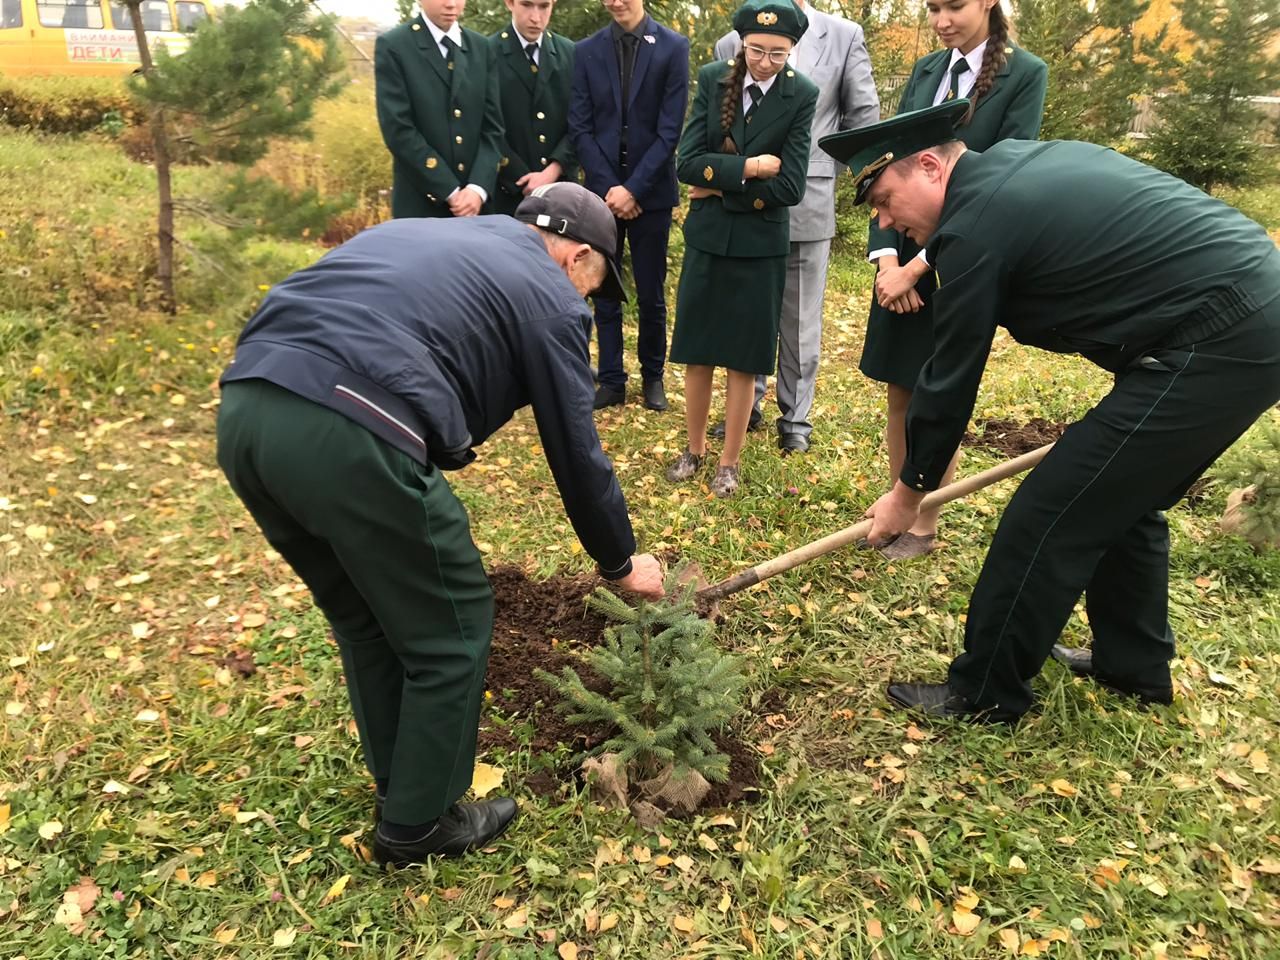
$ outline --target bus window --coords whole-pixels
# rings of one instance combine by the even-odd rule
[[[22,26],[22,0],[1,0],[0,5],[0,29],[16,28]]]
[[[204,4],[199,2],[186,2],[180,0],[176,4],[179,28],[183,32],[191,32],[197,29],[200,23],[204,22],[208,17]]]
[[[77,29],[101,29],[104,25],[100,4],[97,0],[39,0],[36,7],[41,26]]]
[[[149,32],[172,31],[172,23],[167,0],[144,0],[140,8],[144,30]],[[132,30],[133,24],[127,5],[114,1],[111,5],[112,22],[115,29]]]

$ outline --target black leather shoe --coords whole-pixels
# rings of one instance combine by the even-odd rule
[[[375,790],[374,821],[376,825],[382,821],[383,806],[386,800],[386,796],[383,792]]]
[[[747,428],[748,433],[757,432],[764,428],[764,419],[762,413],[758,410],[753,408],[749,416]],[[715,439],[724,439],[726,431],[725,421],[721,420],[712,426],[708,432],[709,436]]]
[[[408,842],[395,841],[385,836],[380,827],[375,833],[373,856],[380,863],[400,866],[412,863],[421,863],[431,856],[456,857],[488,844],[501,835],[515,819],[518,807],[515,801],[509,798],[496,798],[472,803],[456,803],[445,812],[427,834],[419,840]]]
[[[1123,681],[1101,676],[1094,669],[1091,651],[1084,648],[1073,648],[1058,644],[1054,644],[1051,651],[1052,657],[1078,676],[1091,678],[1107,689],[1122,696],[1135,697],[1142,703],[1148,705],[1170,705],[1173,699],[1171,686],[1158,685],[1154,686],[1130,681]]]
[[[793,433],[779,434],[778,445],[782,456],[788,456],[794,453],[806,453],[810,447],[808,438],[801,434]]]
[[[597,410],[625,403],[626,396],[624,387],[617,387],[601,384],[596,388],[592,409]]]
[[[664,411],[668,409],[668,404],[663,383],[660,379],[644,382],[643,389],[643,406],[649,410],[658,411]]]
[[[1013,723],[1017,721],[1018,716],[979,710],[966,698],[950,688],[949,684],[907,683],[890,683],[887,688],[888,699],[897,706],[916,711],[932,717],[943,718],[952,718],[973,722],[996,722]]]

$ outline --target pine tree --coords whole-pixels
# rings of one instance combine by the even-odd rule
[[[244,8],[223,7],[218,18],[201,23],[184,54],[173,57],[161,46],[152,57],[143,31],[139,0],[125,0],[132,17],[142,63],[141,73],[129,79],[132,92],[150,107],[159,206],[157,275],[164,307],[171,312],[177,308],[173,284],[174,210],[179,204],[172,195],[170,168],[177,152],[185,159],[226,160],[244,165],[264,155],[271,137],[304,135],[317,100],[339,92],[337,76],[344,67],[330,19],[313,15],[309,0],[251,0]]]
[[[605,630],[605,642],[589,653],[587,662],[613,685],[607,695],[588,690],[575,670],[566,666],[558,677],[541,670],[534,673],[566,699],[565,709],[571,722],[615,726],[618,732],[600,749],[618,754],[621,762],[643,779],[657,776],[664,767],[672,766],[677,779],[694,770],[713,783],[728,779],[728,757],[718,751],[712,736],[740,711],[745,678],[738,660],[720,651],[712,640],[713,625],[696,614],[693,585],[677,586],[675,573],[667,579],[668,599],[654,603],[642,601],[634,608],[614,594],[600,587],[588,602],[618,624]]]
[[[1163,98],[1156,112],[1158,123],[1147,144],[1146,157],[1153,164],[1207,191],[1218,185],[1240,185],[1251,180],[1259,165],[1257,135],[1266,118],[1249,98],[1272,93],[1280,84],[1280,55],[1267,55],[1280,35],[1280,4],[1275,0],[1181,0],[1180,23],[1192,34],[1189,55],[1176,72],[1177,91]]]
[[[1241,535],[1258,549],[1280,545],[1280,416],[1274,415],[1261,422],[1230,450],[1213,472],[1217,479],[1241,490],[1236,491],[1223,522],[1223,530]]]
[[[1078,139],[1105,144],[1114,143],[1125,136],[1133,116],[1135,98],[1153,87],[1165,58],[1159,51],[1165,32],[1143,37],[1134,28],[1149,6],[1149,0],[1020,0],[1014,20],[1018,43],[1047,62],[1049,77],[1041,139]]]

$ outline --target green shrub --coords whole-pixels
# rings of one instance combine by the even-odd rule
[[[130,95],[123,82],[117,78],[44,77],[19,78],[0,77],[0,121],[10,126],[50,133],[83,133],[97,130],[105,124],[109,130],[144,124],[147,116]]]

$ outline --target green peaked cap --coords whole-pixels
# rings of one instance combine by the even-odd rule
[[[855,204],[863,203],[868,189],[890,163],[936,145],[958,139],[955,130],[956,124],[969,108],[970,100],[961,98],[919,110],[901,113],[889,119],[857,129],[834,133],[820,139],[819,146],[836,160],[849,166],[855,180]]]
[[[797,43],[808,28],[808,17],[792,0],[748,0],[734,13],[733,26],[740,37],[752,33],[768,33],[787,37]]]

